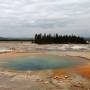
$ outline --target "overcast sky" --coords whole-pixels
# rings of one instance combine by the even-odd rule
[[[69,34],[74,34],[82,36],[90,36],[90,0],[0,0],[0,36],[13,37],[30,37],[34,35],[36,33],[52,33]]]

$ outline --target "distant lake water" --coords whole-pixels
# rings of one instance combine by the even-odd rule
[[[8,62],[6,63],[1,64],[0,66],[4,68],[9,69],[23,71],[27,71],[32,70],[30,71],[39,70],[43,70],[52,69],[65,68],[74,67],[84,62],[83,60],[79,60],[79,58],[74,58],[67,56],[51,56],[45,55],[47,56],[29,56],[19,57],[15,57],[11,59],[7,59]]]

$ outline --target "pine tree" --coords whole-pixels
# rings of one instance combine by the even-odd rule
[[[74,44],[86,44],[86,40],[83,38],[78,36],[72,35],[65,35],[61,36],[63,35],[54,34],[53,36],[50,34],[43,34],[43,36],[40,32],[40,34],[35,34],[35,43],[40,44],[71,44],[69,43]]]

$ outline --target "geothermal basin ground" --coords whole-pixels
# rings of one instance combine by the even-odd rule
[[[0,90],[90,90],[90,46],[88,43],[87,45],[81,44],[68,44],[54,45],[56,44],[48,45],[41,45],[33,44],[30,42],[23,42],[17,41],[19,42],[0,42]]]

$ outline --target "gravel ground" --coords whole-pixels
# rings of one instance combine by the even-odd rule
[[[37,80],[37,77],[35,80],[35,76],[36,77],[38,76],[36,74],[31,80],[31,76],[30,78],[24,78],[13,75],[8,75],[1,73],[0,76],[0,90],[90,90],[90,80],[87,79],[77,74],[72,73],[68,75],[57,77],[51,78],[53,77],[45,78],[39,77]]]

